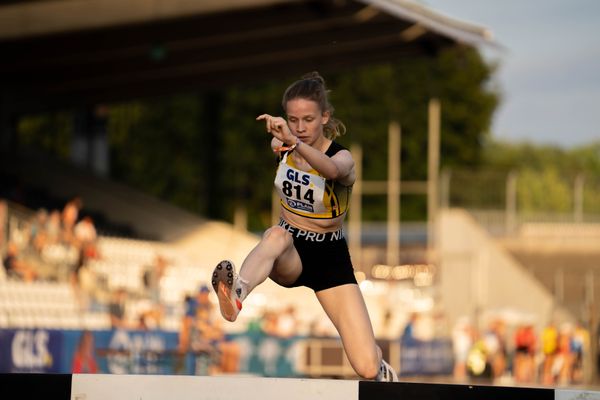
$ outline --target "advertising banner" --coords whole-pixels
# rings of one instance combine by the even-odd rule
[[[64,365],[62,365],[63,337],[62,332],[58,331],[39,329],[25,330],[27,329],[21,329],[17,330],[0,330],[0,373],[7,373],[33,372],[38,373],[59,373],[64,372]]]
[[[418,375],[452,375],[454,363],[453,357],[452,344],[450,340],[437,339],[430,341],[420,341],[414,340],[402,342],[400,354],[401,355],[399,375],[403,376]]]
[[[210,351],[181,353],[177,353],[178,333],[161,331],[107,330],[99,331],[30,329],[17,329],[15,330],[0,330],[0,373],[50,373],[93,372],[113,374],[205,375],[209,374],[211,364],[219,363],[220,350],[217,342]],[[229,343],[237,346],[238,372],[261,376],[284,377],[299,376],[297,365],[300,358],[299,347],[303,338],[278,338],[258,333],[233,335],[228,338]],[[86,354],[93,359],[85,367],[84,371],[74,369],[75,359],[83,355],[84,359]],[[89,338],[84,341],[86,334]]]

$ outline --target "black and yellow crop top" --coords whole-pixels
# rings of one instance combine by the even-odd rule
[[[345,186],[335,181],[326,179],[315,170],[305,171],[298,169],[294,163],[292,157],[288,157],[289,151],[281,153],[274,184],[280,197],[282,206],[287,210],[293,213],[304,217],[320,219],[330,219],[335,218],[347,212],[350,200],[351,186]],[[333,141],[325,154],[330,157],[346,148]]]

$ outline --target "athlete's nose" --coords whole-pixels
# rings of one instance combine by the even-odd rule
[[[298,122],[297,127],[297,131],[300,132],[304,132],[305,130],[305,125],[303,121],[301,120],[299,121]]]

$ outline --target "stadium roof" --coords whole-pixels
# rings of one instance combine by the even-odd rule
[[[183,1],[160,0],[30,0],[3,2],[0,8],[0,108],[14,112],[133,98],[188,90],[192,91],[221,87],[228,84],[266,79],[281,76],[293,76],[314,69],[324,72],[361,64],[385,61],[397,61],[405,57],[433,55],[442,48],[459,44],[474,46],[494,43],[490,33],[486,28],[446,17],[412,0],[223,0]]]

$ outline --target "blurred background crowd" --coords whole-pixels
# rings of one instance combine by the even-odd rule
[[[166,243],[99,235],[91,217],[84,212],[84,200],[78,195],[66,201],[63,208],[49,211],[43,208],[29,211],[11,202],[12,212],[8,213],[8,202],[2,202],[3,215],[11,215],[12,219],[6,240],[1,285],[3,289],[0,329],[63,329],[81,331],[70,367],[73,372],[110,372],[110,364],[101,364],[98,359],[108,359],[120,350],[96,346],[94,336],[102,331],[169,332],[176,337],[171,348],[163,348],[150,357],[167,358],[172,366],[170,373],[217,374],[248,373],[248,344],[239,338],[259,335],[261,342],[271,337],[279,340],[336,338],[336,331],[323,315],[302,313],[303,304],[286,298],[250,304],[249,316],[238,326],[229,325],[219,316],[216,297],[205,281],[206,269],[183,257],[169,258],[169,254],[182,255]],[[600,358],[593,353],[593,342],[600,340],[600,326],[590,330],[582,320],[551,317],[540,326],[538,316],[507,311],[491,312],[476,319],[465,314],[453,323],[436,309],[420,311],[411,307],[400,310],[387,309],[381,319],[374,319],[378,339],[399,352],[399,370],[404,377],[457,382],[485,382],[501,384],[528,384],[574,386],[592,383]],[[49,285],[65,286],[72,307],[60,312],[50,307],[36,312],[34,298],[23,301],[28,292],[16,293],[23,285],[40,291]],[[440,364],[432,369],[411,366],[416,361],[403,354],[433,342],[445,344],[447,352],[429,361]],[[343,377],[348,371],[341,366],[333,372],[319,371],[314,376]],[[133,277],[125,271],[132,262],[139,264]],[[191,268],[191,275],[176,275],[173,270]],[[191,281],[170,286],[165,282],[179,279]],[[104,263],[116,263],[114,270],[106,271]],[[192,357],[193,367],[186,367],[186,357]],[[296,354],[294,363],[302,363],[303,357]],[[119,265],[124,253],[129,260]],[[293,373],[304,374],[302,367]],[[47,314],[55,313],[54,321]],[[69,313],[74,322],[65,317]],[[264,357],[271,357],[268,349]]]

